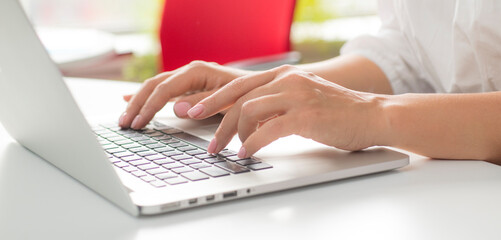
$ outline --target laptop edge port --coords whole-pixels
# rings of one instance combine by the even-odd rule
[[[237,196],[237,191],[233,191],[229,192],[223,193],[223,199],[224,199]]]

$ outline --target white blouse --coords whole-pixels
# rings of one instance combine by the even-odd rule
[[[383,24],[377,35],[371,36],[361,36],[348,42],[341,50],[341,54],[359,54],[375,62],[383,71],[390,81],[395,94],[410,92],[422,93],[426,92],[449,93],[484,92],[501,90],[501,0],[379,0],[379,14]]]

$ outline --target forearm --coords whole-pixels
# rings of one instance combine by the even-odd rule
[[[392,96],[383,96],[383,115],[387,128],[386,133],[381,133],[380,144],[396,147],[434,158],[451,159],[470,159],[487,160],[501,164],[501,106],[501,91],[493,93],[463,94],[408,94]]]
[[[393,92],[388,80],[385,75],[377,65],[368,59],[364,57],[356,55],[344,55],[324,61],[315,63],[300,65],[298,67],[306,71],[311,72],[325,79],[350,89],[358,91],[385,94],[392,94]]]

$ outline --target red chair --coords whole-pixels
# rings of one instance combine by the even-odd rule
[[[298,53],[290,52],[290,31],[295,5],[295,0],[165,0],[164,10],[161,24],[160,37],[162,52],[162,67],[164,71],[176,69],[194,60],[202,60],[249,69],[260,69],[273,67],[281,64],[298,62],[299,58]]]

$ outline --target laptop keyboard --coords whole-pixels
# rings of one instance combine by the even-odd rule
[[[208,154],[206,150],[209,143],[205,140],[177,129],[154,121],[143,130],[122,129],[115,124],[105,124],[93,127],[95,133],[99,142],[107,153],[110,161],[116,167],[158,188],[167,186],[187,183],[193,181],[199,181],[249,172],[272,168],[272,166],[253,157],[244,159],[237,158],[237,153],[226,149],[215,155]]]

